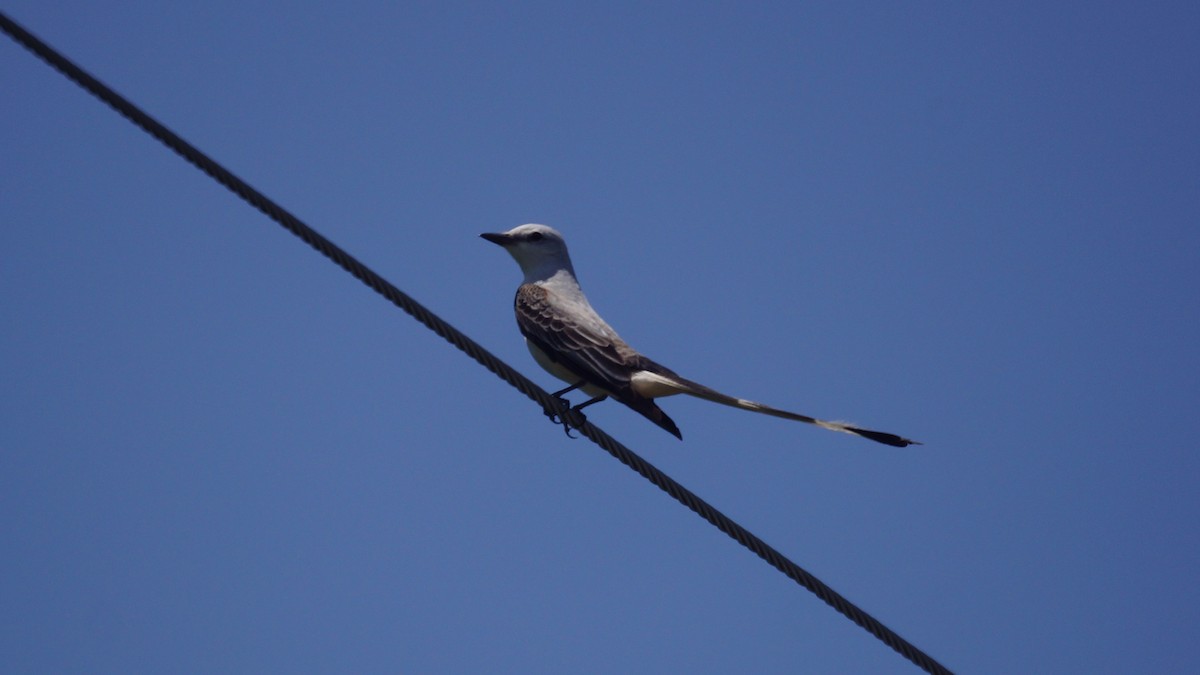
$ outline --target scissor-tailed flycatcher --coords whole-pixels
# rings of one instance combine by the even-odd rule
[[[682,377],[631,348],[593,309],[577,282],[564,239],[556,230],[544,225],[526,224],[500,234],[486,233],[480,237],[504,247],[519,264],[525,279],[516,292],[515,307],[518,325],[536,362],[548,372],[572,386],[554,394],[558,396],[578,388],[594,398],[574,407],[574,411],[610,397],[626,405],[677,437],[682,438],[678,427],[652,399],[677,394],[686,394],[734,407],[816,425],[824,428],[853,434],[892,446],[904,447],[917,442],[889,433],[874,431],[768,407],[762,404],[726,395]]]

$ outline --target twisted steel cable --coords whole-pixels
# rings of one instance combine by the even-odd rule
[[[0,29],[20,44],[263,213],[538,404],[546,414],[565,417],[567,423],[623,463],[870,633],[920,668],[930,673],[951,673],[945,667],[711,505],[574,411],[562,409],[557,399],[319,233],[56,51],[0,12]]]

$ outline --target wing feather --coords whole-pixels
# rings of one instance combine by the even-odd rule
[[[638,395],[631,386],[631,377],[640,370],[651,369],[673,375],[670,371],[640,355],[601,322],[590,325],[581,322],[561,311],[552,296],[552,291],[536,284],[524,284],[518,289],[514,303],[518,325],[522,334],[539,348],[548,358],[561,365],[584,381],[605,390],[611,396],[677,437],[682,438],[678,427],[651,399]]]
[[[523,335],[539,346],[548,356],[588,382],[615,394],[629,389],[631,375],[636,371],[637,353],[614,334],[605,334],[580,323],[559,310],[551,299],[549,290],[533,284],[526,284],[519,287],[515,300],[515,307],[518,324]]]

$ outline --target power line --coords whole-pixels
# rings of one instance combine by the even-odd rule
[[[548,393],[310,227],[59,53],[0,12],[0,28],[16,41],[125,117],[367,285],[541,406],[547,414],[561,414],[557,401]],[[945,667],[679,483],[575,412],[566,411],[571,425],[610,454],[747,548],[928,673],[951,673]]]

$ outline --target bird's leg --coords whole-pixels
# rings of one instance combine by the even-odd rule
[[[573,411],[577,412],[584,408],[607,399],[608,395],[601,395],[591,399],[572,408]]]
[[[582,380],[568,387],[552,393],[551,396],[557,399],[565,405],[569,404],[563,397],[563,395],[580,388],[587,383],[583,380]]]

